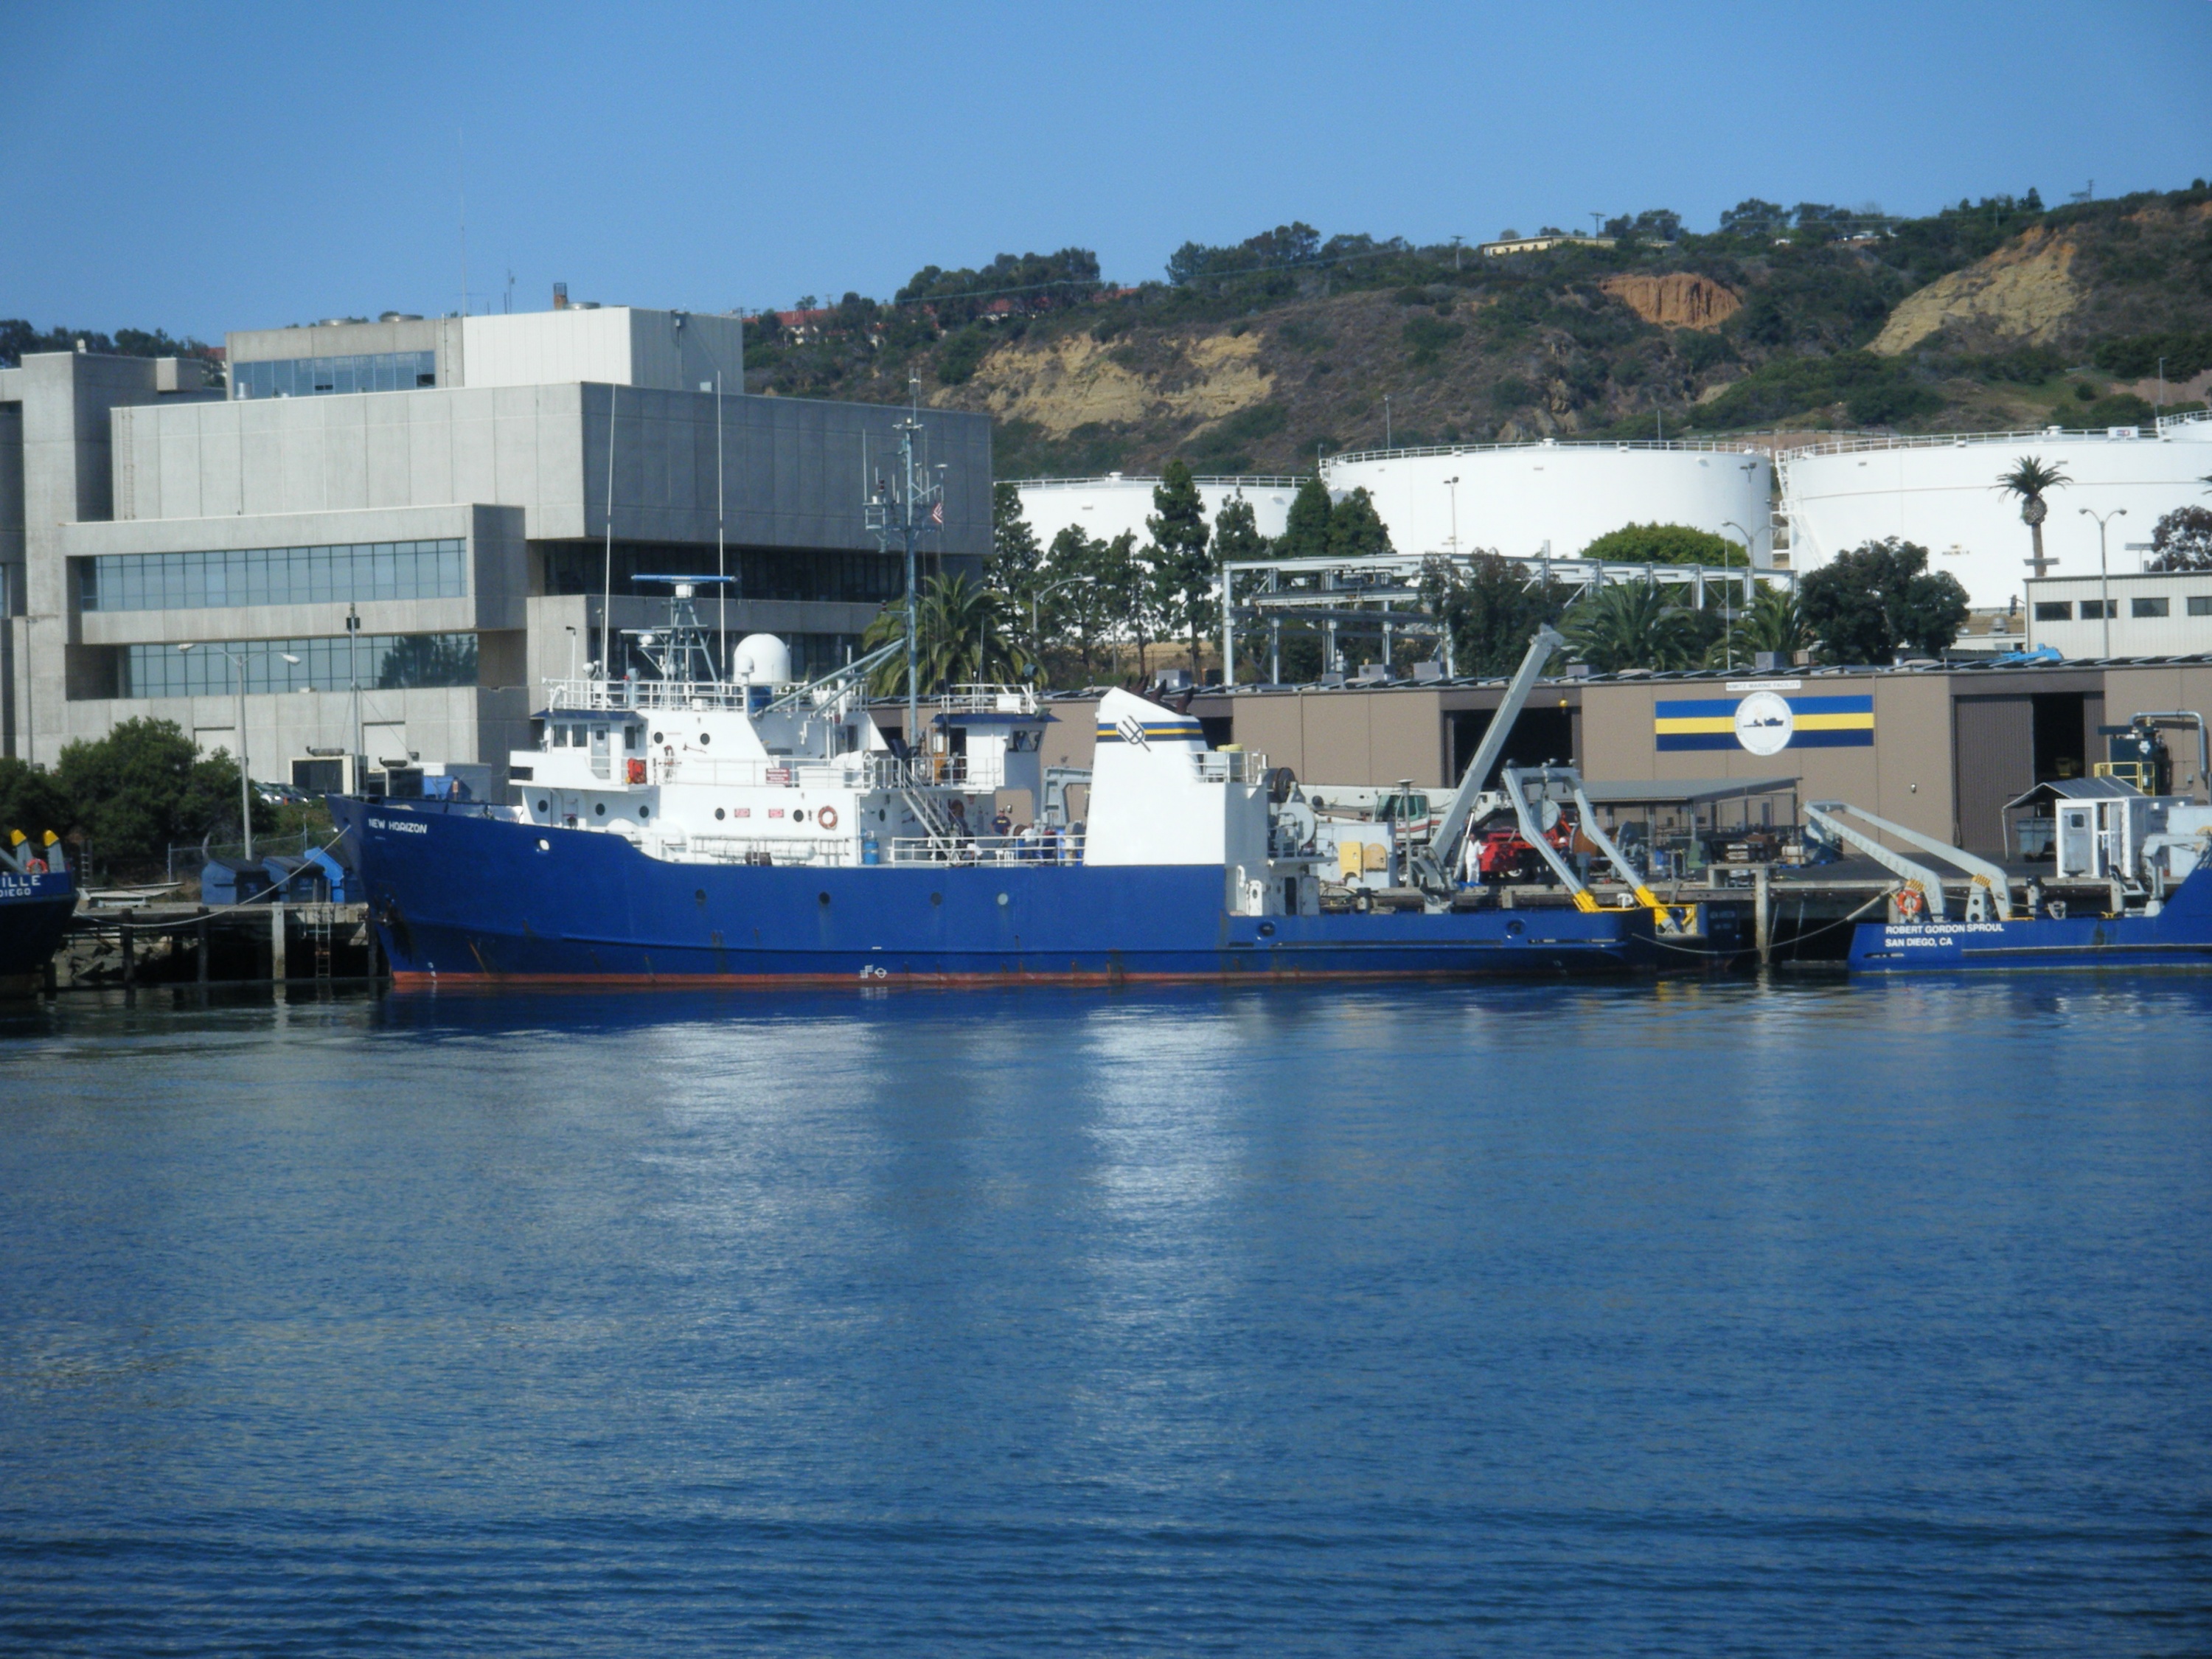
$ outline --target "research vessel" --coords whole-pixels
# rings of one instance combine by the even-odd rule
[[[1812,804],[1807,814],[1818,832],[1874,856],[1902,878],[1885,920],[1856,926],[1847,963],[1850,971],[1870,975],[2094,968],[2212,968],[2212,806],[2162,791],[2172,770],[2155,728],[2162,723],[2195,725],[2199,736],[2199,777],[2207,772],[2203,721],[2194,711],[2137,715],[2129,726],[2102,728],[2113,739],[2112,752],[2146,757],[2106,763],[2091,778],[2040,783],[2007,807],[2048,809],[2050,872],[2022,881],[1996,863],[1838,802]],[[1952,915],[1942,874],[1896,848],[1899,843],[1958,866],[1967,877],[1963,914]],[[1848,812],[1868,827],[1856,830],[1841,817]]]
[[[872,716],[865,687],[897,644],[807,684],[794,681],[783,643],[763,634],[740,641],[723,677],[697,616],[700,579],[668,577],[670,621],[637,642],[649,674],[592,673],[550,686],[535,748],[510,755],[506,803],[331,798],[397,985],[1094,982],[1621,973],[1654,965],[1650,909],[1500,908],[1442,878],[1500,744],[1557,638],[1548,632],[1530,651],[1411,884],[1373,907],[1324,907],[1321,883],[1334,855],[1317,848],[1263,755],[1208,747],[1198,720],[1164,704],[1115,689],[1097,704],[1094,765],[1082,775],[1045,767],[1043,738],[1054,718],[1026,686],[965,686],[921,702],[896,740]]]

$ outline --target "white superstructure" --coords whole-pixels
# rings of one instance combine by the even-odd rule
[[[1140,545],[1150,540],[1146,519],[1155,514],[1153,492],[1161,481],[1158,477],[1112,473],[1102,477],[1018,480],[1024,516],[1041,545],[1048,547],[1062,529],[1074,525],[1088,538],[1109,543],[1125,532],[1133,534]],[[1258,532],[1269,539],[1280,536],[1285,528],[1289,508],[1301,479],[1295,477],[1249,476],[1195,478],[1209,527],[1229,501],[1240,496],[1252,505]]]
[[[554,684],[542,714],[539,746],[508,756],[511,802],[501,811],[520,823],[615,835],[659,862],[833,867],[922,864],[1223,866],[1229,915],[1313,914],[1318,903],[1312,856],[1277,833],[1263,754],[1207,749],[1198,720],[1115,689],[1100,702],[1088,823],[1063,822],[1045,799],[1041,737],[1048,720],[1030,687],[959,686],[921,706],[928,731],[911,750],[888,738],[867,711],[865,677],[896,645],[811,684],[790,684],[787,653],[772,635],[750,635],[738,648],[744,678],[714,678],[693,583],[675,580],[671,624],[639,640],[659,677],[613,680],[597,675]],[[1026,796],[1024,822],[997,821],[1004,791]]]
[[[1997,477],[2022,457],[2032,456],[2065,472],[2073,482],[2050,491],[2042,541],[2054,576],[2095,575],[2100,568],[2099,523],[2081,508],[2102,514],[2125,509],[2105,526],[2106,554],[2112,574],[2138,572],[2146,555],[2129,544],[2148,544],[2156,519],[2179,507],[2212,504],[2203,477],[2212,471],[2212,419],[2202,414],[2165,419],[2154,428],[2123,428],[2095,432],[2063,430],[1847,440],[1784,453],[1779,461],[1783,514],[1788,524],[1793,566],[1802,574],[1870,540],[1895,536],[1929,548],[1931,568],[1956,575],[1978,608],[2007,608],[2024,594],[2033,544],[2016,498],[1996,486]]]
[[[1400,552],[1416,556],[1490,550],[1512,557],[1572,558],[1596,538],[1628,525],[1656,522],[1690,526],[1753,547],[1754,566],[1766,568],[1773,550],[1771,507],[1771,466],[1765,451],[1723,442],[1565,442],[1550,441],[1368,452],[1328,458],[1322,472],[1334,498],[1366,488]]]

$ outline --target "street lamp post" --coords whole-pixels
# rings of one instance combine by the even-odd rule
[[[2111,629],[2112,605],[2109,592],[2109,575],[2106,552],[2106,526],[2110,517],[2126,516],[2126,509],[2121,507],[2101,515],[2085,507],[2078,509],[2081,514],[2097,520],[2100,533],[2100,609],[2103,629],[2102,656],[2108,659],[2112,656]]]
[[[1455,476],[1443,481],[1449,493],[1450,501],[1450,545],[1452,555],[1455,557],[1459,550],[1459,544],[1456,529],[1456,488],[1461,480],[1459,477]]]
[[[1732,583],[1729,601],[1724,610],[1724,625],[1726,629],[1724,652],[1726,668],[1733,670],[1733,623],[1735,593]],[[1745,594],[1747,606],[1751,566],[1753,556],[1752,534],[1744,526],[1734,520],[1723,520],[1724,527],[1735,528],[1745,539],[1747,570],[1744,584]]]
[[[246,724],[246,664],[244,659],[217,645],[209,647],[226,658],[236,671],[237,702],[237,729],[241,795],[241,815],[244,860],[250,865],[252,860],[252,840],[251,824],[251,787]],[[283,661],[296,666],[301,659],[291,653],[279,653]],[[185,642],[177,647],[180,653],[191,653],[198,642]]]

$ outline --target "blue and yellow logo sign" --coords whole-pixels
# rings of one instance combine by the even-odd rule
[[[1660,751],[1742,750],[1756,756],[1772,756],[1788,749],[1871,746],[1875,738],[1872,694],[1807,696],[1761,688],[1741,696],[1657,701],[1655,707],[1656,745]]]

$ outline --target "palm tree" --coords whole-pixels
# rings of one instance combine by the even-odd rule
[[[1032,659],[1014,637],[1015,617],[1007,597],[959,574],[929,577],[918,599],[916,622],[916,662],[920,692],[930,696],[949,685],[1015,680],[1027,676]],[[904,603],[894,602],[885,606],[864,633],[862,646],[866,652],[904,639]],[[870,690],[876,696],[896,696],[905,690],[906,665],[902,653],[878,667],[871,677]]]
[[[1762,587],[1755,592],[1751,605],[1738,620],[1736,635],[1739,650],[1754,653],[1772,653],[1784,663],[1811,643],[1796,595],[1783,587]]]
[[[1689,666],[1699,643],[1693,618],[1664,596],[1656,582],[1616,582],[1587,593],[1567,611],[1563,630],[1576,656],[1600,672],[1614,672],[1632,666],[1668,671]]]
[[[1996,480],[1996,487],[2015,495],[2021,501],[2021,518],[2031,527],[2033,554],[2029,562],[2037,578],[2045,575],[2051,562],[2045,559],[2043,550],[2042,527],[2050,508],[2044,496],[2046,490],[2073,482],[2058,467],[2046,465],[2037,457],[2023,456]]]

